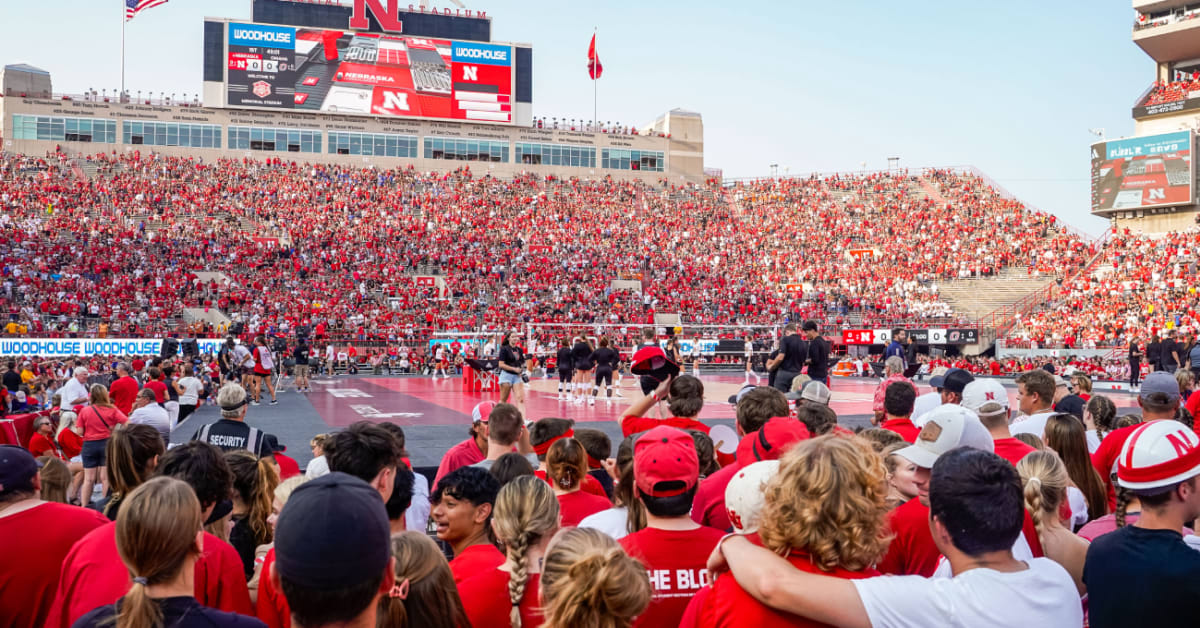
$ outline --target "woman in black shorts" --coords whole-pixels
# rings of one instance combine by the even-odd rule
[[[600,337],[599,342],[599,347],[589,355],[589,362],[595,365],[595,374],[593,394],[589,400],[589,405],[594,405],[603,383],[606,393],[606,401],[611,404],[613,391],[612,384],[613,371],[617,364],[619,358],[618,353],[609,347],[609,341],[607,337]]]
[[[567,401],[571,400],[574,388],[572,380],[574,372],[574,360],[572,350],[569,339],[564,335],[560,340],[556,356],[556,366],[558,373],[559,380],[558,389],[558,401]]]
[[[592,385],[591,380],[591,373],[593,366],[590,359],[593,349],[587,337],[576,337],[572,352],[572,358],[575,371],[574,379],[576,388],[573,403],[581,406]]]

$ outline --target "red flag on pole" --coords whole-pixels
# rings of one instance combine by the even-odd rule
[[[596,36],[594,33],[588,51],[588,70],[590,78],[593,80],[600,78],[603,68],[596,52]]]

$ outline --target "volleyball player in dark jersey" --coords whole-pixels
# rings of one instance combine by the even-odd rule
[[[574,377],[576,388],[573,404],[583,404],[585,397],[590,397],[589,392],[592,385],[591,376],[593,365],[590,360],[593,349],[587,338],[581,336],[576,338],[571,351],[575,373]]]
[[[613,371],[616,367],[619,359],[618,353],[609,347],[609,339],[602,336],[599,340],[599,347],[589,355],[589,362],[595,365],[595,382],[592,395],[588,402],[593,406],[603,383],[606,393],[606,401],[611,403],[613,391],[612,384]]]
[[[556,356],[556,366],[558,373],[559,380],[558,389],[558,400],[563,401],[570,401],[574,389],[574,385],[572,381],[574,370],[574,360],[572,350],[569,339],[564,335],[560,340]]]

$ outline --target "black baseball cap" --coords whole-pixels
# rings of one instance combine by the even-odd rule
[[[262,450],[263,456],[286,451],[286,446],[280,444],[276,435],[267,433],[263,435]]]
[[[14,445],[0,445],[0,495],[15,491],[27,491],[33,489],[33,478],[42,466],[29,451],[22,447]]]
[[[953,368],[946,371],[943,375],[931,377],[930,385],[937,389],[944,389],[956,393],[961,394],[968,383],[974,382],[974,377],[966,370],[959,368]]]
[[[343,589],[379,576],[387,566],[390,558],[390,527],[384,503],[378,491],[359,478],[340,472],[332,472],[300,485],[295,489],[279,516],[275,533],[276,564],[281,577],[304,588],[315,589]]]

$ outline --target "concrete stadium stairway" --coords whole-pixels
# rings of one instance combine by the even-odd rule
[[[952,306],[956,312],[969,315],[973,318],[979,319],[1006,307],[1010,307],[1025,298],[1040,291],[1044,291],[1055,282],[1055,276],[1036,276],[1029,275],[1025,267],[1006,267],[996,276],[945,281],[938,284],[940,298]]]

